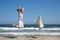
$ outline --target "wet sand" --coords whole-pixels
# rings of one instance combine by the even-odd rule
[[[20,36],[15,38],[3,37],[0,36],[0,40],[60,40],[60,36]]]

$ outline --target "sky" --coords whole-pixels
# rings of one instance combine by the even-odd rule
[[[0,0],[0,24],[17,24],[18,22],[18,14],[17,10],[18,6],[18,3],[20,3],[20,5],[24,7],[24,13],[23,11],[24,18],[23,21],[24,19],[24,24],[35,24],[35,22],[33,21],[37,20],[38,16],[41,16],[42,18],[43,23],[46,24],[60,24],[60,0]]]

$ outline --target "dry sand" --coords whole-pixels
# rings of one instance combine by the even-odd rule
[[[0,40],[60,40],[60,36],[18,36],[20,37],[12,38],[4,37],[0,37]]]

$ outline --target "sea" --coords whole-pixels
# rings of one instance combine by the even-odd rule
[[[60,28],[60,24],[44,24],[44,28]],[[38,24],[24,24],[25,29],[26,27],[31,28],[29,27],[38,28],[39,27]],[[14,25],[12,24],[0,24],[0,27],[6,27],[10,28],[11,27],[16,27],[11,25]]]
[[[20,35],[27,34],[39,34],[43,35],[41,34],[46,35],[60,35],[60,24],[44,24],[44,26],[43,30],[37,30],[33,29],[35,30],[29,29],[25,30],[27,29],[21,30],[4,30],[0,29],[0,33],[3,34],[1,33],[5,34],[6,33],[10,35],[11,33],[14,34],[18,34],[19,32]],[[38,24],[24,24],[24,27],[27,28],[39,28]],[[0,24],[0,28],[3,28],[1,27],[6,28],[15,28],[15,26],[11,26],[14,24]]]

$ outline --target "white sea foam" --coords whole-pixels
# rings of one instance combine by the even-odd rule
[[[40,32],[42,33],[34,32],[30,33],[26,32],[20,33],[22,32],[18,33],[13,33],[15,32],[9,33],[10,32],[6,33],[0,33],[0,34],[11,35],[60,35],[59,31],[58,33],[48,33]]]
[[[43,30],[58,30],[56,31],[60,30],[60,28],[44,28],[41,30],[39,31],[41,31],[43,32],[38,32],[35,30],[39,30],[40,29],[38,28],[24,28],[20,29],[16,28],[6,28],[2,27],[1,29],[0,27],[0,30],[27,30],[25,29],[30,30],[34,30],[37,32],[0,32],[0,34],[9,35],[60,35],[60,32],[46,32],[42,31]]]
[[[31,30],[39,30],[39,28],[20,28],[22,29],[14,28],[10,28],[0,27],[0,30],[26,30],[24,29]],[[60,28],[44,28],[41,30],[60,30]]]

